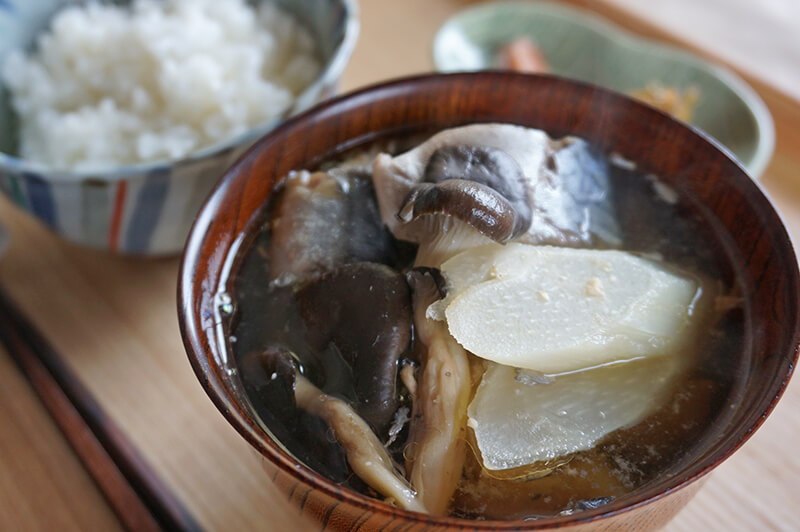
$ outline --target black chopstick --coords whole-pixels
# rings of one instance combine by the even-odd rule
[[[203,530],[176,496],[161,481],[130,442],[59,355],[0,288],[0,340],[19,367],[101,490],[125,528],[138,531],[160,530],[197,531]]]

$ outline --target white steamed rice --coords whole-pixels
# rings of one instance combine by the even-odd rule
[[[156,160],[177,159],[199,149],[230,138],[254,126],[280,116],[292,105],[294,98],[321,72],[312,37],[291,17],[267,1],[254,8],[239,0],[136,0],[127,8],[93,3],[64,9],[53,19],[50,32],[39,36],[34,54],[27,56],[18,51],[11,53],[2,68],[2,78],[11,93],[13,106],[20,119],[20,157],[56,168],[78,170],[96,169]]]

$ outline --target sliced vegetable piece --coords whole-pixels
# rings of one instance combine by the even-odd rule
[[[591,448],[600,439],[614,431],[637,423],[659,406],[678,370],[680,357],[660,356],[610,365],[556,377],[551,383],[527,384],[525,380],[517,378],[518,370],[508,366],[490,364],[468,409],[469,419],[468,424],[473,430],[484,467],[489,470],[505,470],[553,460],[566,455]]]
[[[514,39],[499,50],[495,59],[495,63],[497,67],[521,72],[534,73],[548,73],[550,70],[549,65],[540,49],[536,45],[530,38],[523,36]]]
[[[551,375],[579,370],[611,362],[672,352],[689,339],[702,314],[694,305],[702,292],[698,282],[678,275],[651,261],[628,253],[614,250],[591,250],[508,244],[502,252],[497,244],[495,250],[479,248],[465,251],[458,261],[470,262],[469,253],[488,258],[470,274],[452,275],[447,262],[441,267],[453,293],[444,311],[450,332],[463,347],[477,356],[505,365],[529,369]]]

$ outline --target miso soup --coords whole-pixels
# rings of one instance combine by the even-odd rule
[[[579,138],[553,139],[541,131],[503,124],[479,124],[423,136],[379,142],[345,153],[315,169],[289,174],[263,211],[256,237],[241,248],[228,287],[234,307],[228,326],[230,346],[252,405],[273,437],[300,461],[336,483],[403,508],[433,514],[492,520],[533,519],[594,509],[669,477],[713,439],[738,400],[748,362],[750,337],[736,273],[726,259],[714,222],[662,181],[617,156],[601,153]]]

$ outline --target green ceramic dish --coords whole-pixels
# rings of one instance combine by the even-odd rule
[[[516,37],[527,36],[533,39],[546,58],[554,74],[592,83],[626,93],[654,82],[680,88],[697,87],[701,93],[691,125],[703,130],[729,149],[753,177],[758,177],[769,163],[774,147],[774,124],[766,106],[751,87],[728,70],[680,50],[637,37],[603,20],[581,11],[543,2],[502,2],[481,5],[465,10],[448,20],[437,33],[433,47],[434,64],[441,72],[489,70],[498,49]]]

